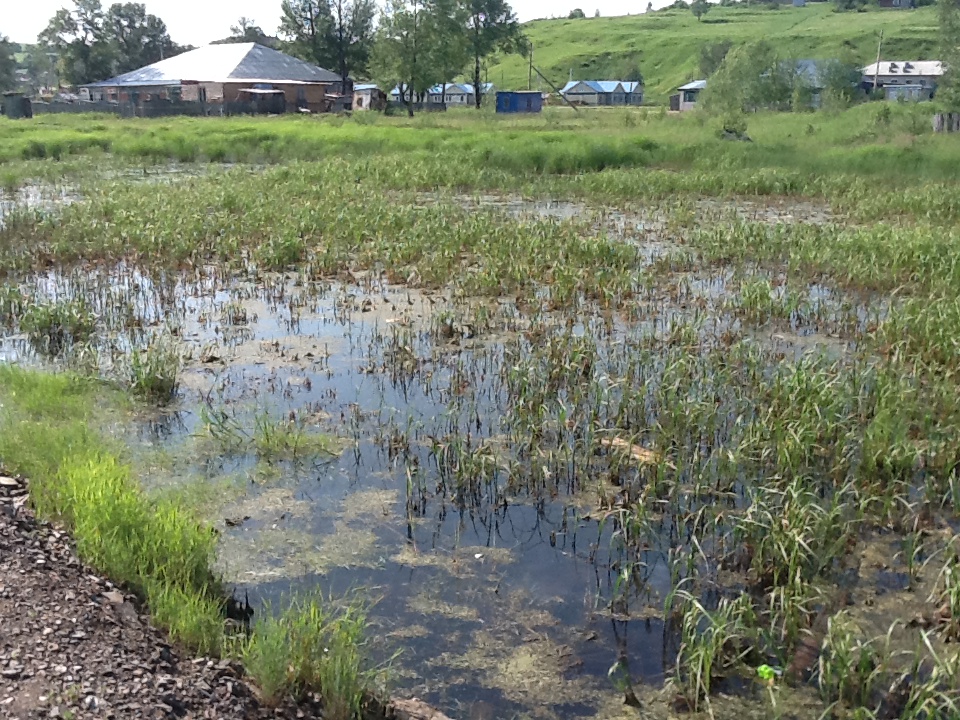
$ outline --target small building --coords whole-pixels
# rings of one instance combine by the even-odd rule
[[[861,87],[868,92],[876,90],[883,92],[885,99],[891,100],[906,99],[921,101],[933,99],[937,85],[944,72],[941,61],[883,61],[879,63],[874,63],[862,69]]]
[[[498,91],[496,94],[496,113],[540,113],[542,109],[543,99],[543,94],[539,91]]]
[[[560,94],[570,103],[588,106],[634,106],[642,104],[644,87],[642,82],[630,81],[596,81],[590,80],[576,81],[571,80],[560,90]]]
[[[470,83],[447,83],[434,85],[424,94],[426,103],[437,108],[442,108],[448,106],[472,106],[475,102],[474,86]],[[481,97],[494,93],[494,84],[484,82],[481,86]],[[390,101],[403,102],[399,86],[390,91]]]
[[[682,112],[695,109],[699,101],[700,93],[706,88],[707,80],[697,80],[678,87],[678,101],[676,109]]]
[[[91,100],[136,104],[155,100],[220,105],[238,104],[253,107],[279,107],[278,95],[282,95],[284,109],[324,112],[330,109],[329,95],[352,97],[352,87],[342,88],[342,81],[339,75],[265,46],[250,42],[244,43],[210,45],[192,50],[107,80],[84,86]],[[273,99],[263,100],[267,95],[273,95]]]
[[[353,110],[358,111],[374,110],[381,111],[385,109],[387,100],[386,95],[376,84],[354,84],[353,101]]]

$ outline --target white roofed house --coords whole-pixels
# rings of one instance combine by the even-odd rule
[[[189,51],[113,78],[84,86],[90,99],[135,104],[152,100],[163,100],[217,104],[241,103],[267,105],[280,111],[302,109],[321,111],[329,109],[334,99],[352,94],[352,87],[344,89],[339,75],[265,46],[250,42],[244,43],[210,45]]]
[[[613,106],[636,105],[642,104],[644,87],[642,82],[632,81],[603,81],[585,80],[583,81],[570,81],[560,90],[560,94],[570,103],[591,106]]]
[[[929,100],[933,98],[938,84],[944,72],[941,61],[882,61],[863,68],[862,87],[869,92],[875,90],[882,91],[886,100]]]
[[[456,106],[460,107],[473,105],[475,101],[474,94],[474,86],[470,83],[456,83],[452,82],[445,85],[437,84],[430,88],[425,95],[425,99],[428,104],[434,106]],[[494,93],[494,85],[488,82],[481,85],[481,95],[486,96]],[[403,100],[399,87],[395,87],[390,93],[390,99],[395,102]]]

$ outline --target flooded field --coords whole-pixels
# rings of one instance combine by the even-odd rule
[[[278,252],[271,231],[229,263],[208,261],[173,269],[129,248],[125,258],[22,266],[8,273],[0,310],[6,330],[0,357],[8,362],[80,368],[131,387],[145,398],[133,428],[116,428],[142,481],[152,493],[182,493],[219,531],[218,571],[259,612],[316,588],[335,597],[358,595],[370,603],[371,651],[376,663],[388,663],[395,688],[429,701],[456,718],[613,718],[701,711],[767,717],[790,698],[792,717],[818,717],[825,704],[862,702],[903,709],[917,687],[938,703],[947,669],[923,656],[909,682],[899,680],[921,635],[937,662],[956,623],[950,557],[958,489],[948,426],[920,410],[941,390],[893,365],[881,329],[902,317],[904,303],[877,287],[857,286],[803,265],[804,244],[840,234],[840,220],[827,206],[808,201],[698,200],[646,208],[608,208],[583,202],[419,193],[406,219],[364,228],[340,257],[330,212],[356,212],[350,198],[322,200],[314,245],[278,269],[259,252]],[[555,244],[573,236],[600,248],[575,249],[540,278],[502,272],[480,250],[432,248],[426,262],[407,257],[402,233],[486,232],[527,253],[524,237]],[[876,672],[848,688],[855,657],[867,658]],[[760,666],[798,682],[780,688],[756,680]],[[367,257],[360,236],[384,243],[381,256]],[[457,281],[436,266],[447,261],[461,263]],[[56,239],[55,220],[30,220]],[[784,256],[751,252],[758,239]],[[13,201],[20,210],[38,207],[29,194]]]

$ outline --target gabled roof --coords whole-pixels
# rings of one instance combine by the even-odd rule
[[[697,80],[688,83],[677,88],[678,90],[683,91],[702,90],[706,88],[707,82],[706,80]]]
[[[910,77],[938,77],[944,74],[943,64],[939,61],[882,61],[878,64],[874,63],[862,69],[863,75],[867,76],[880,75],[894,75]]]
[[[89,87],[118,86],[136,87],[177,85],[185,82],[226,82],[230,81],[253,82],[319,83],[337,82],[341,79],[337,74],[267,47],[252,42],[244,43],[210,45],[195,49],[104,81],[93,83]]]
[[[628,81],[606,80],[601,81],[589,80],[581,81],[569,81],[559,92],[564,95],[578,85],[582,84],[587,86],[591,90],[596,93],[612,93],[620,89],[627,93],[632,93],[643,87],[643,82]]]

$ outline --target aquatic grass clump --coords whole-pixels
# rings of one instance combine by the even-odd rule
[[[96,317],[90,307],[84,299],[78,298],[32,304],[25,309],[20,319],[20,327],[28,336],[31,343],[38,351],[54,356],[59,355],[76,344],[86,342],[96,330]]]
[[[159,337],[152,340],[145,348],[133,350],[130,355],[129,366],[129,379],[131,390],[136,394],[148,400],[161,404],[170,402],[175,395],[179,382],[179,376],[182,366],[182,354],[168,337]]]
[[[289,608],[278,614],[267,612],[256,623],[250,636],[235,638],[230,651],[242,661],[246,670],[259,686],[267,703],[276,704],[288,696],[298,698],[311,691],[321,694],[325,717],[334,720],[357,720],[361,718],[368,689],[375,685],[377,673],[366,666],[364,656],[366,618],[364,610],[358,604],[335,610],[330,601],[317,597],[293,601]]]

